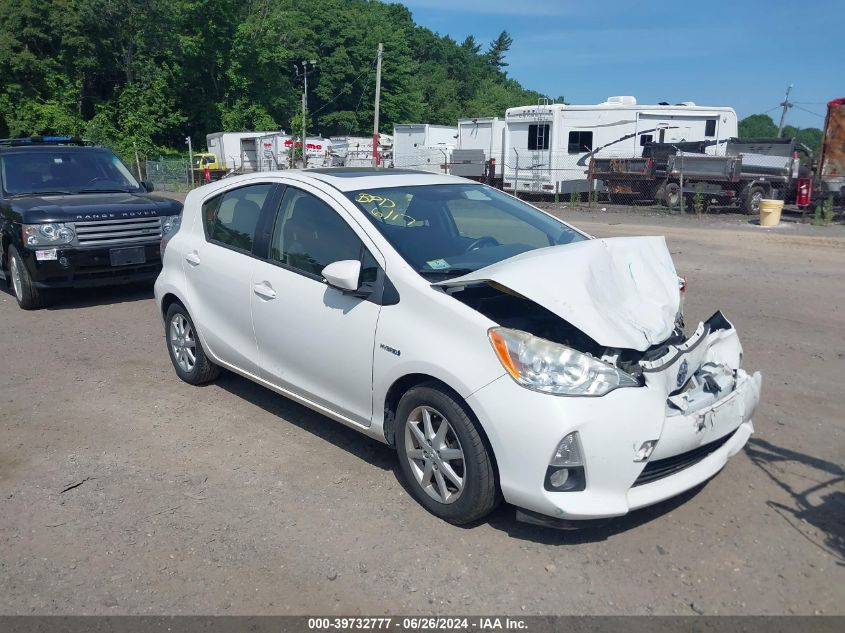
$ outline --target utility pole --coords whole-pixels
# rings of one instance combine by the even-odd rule
[[[380,99],[381,73],[383,50],[383,44],[379,42],[377,56],[376,85],[374,111],[374,120],[372,148],[372,155],[373,167],[378,168],[380,160],[378,151],[379,145],[379,121]]]
[[[785,100],[780,104],[783,108],[779,124],[778,129],[777,137],[780,138],[784,127],[785,122],[785,118],[788,110],[793,104],[789,100],[789,95],[793,87],[793,84],[790,84],[786,91]]]
[[[302,136],[301,143],[302,161],[303,167],[307,167],[307,154],[306,131],[307,109],[307,78],[309,74],[313,74],[316,68],[317,60],[305,60],[301,61],[302,71],[301,75],[299,68],[296,64],[293,65],[297,78],[302,77],[304,81],[304,89],[302,99]],[[310,64],[310,70],[308,67]]]
[[[190,183],[192,187],[194,184],[194,177],[193,160],[192,143],[191,138],[189,135],[185,140],[188,147],[189,159],[189,165]]]

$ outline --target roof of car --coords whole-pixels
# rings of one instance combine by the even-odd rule
[[[291,170],[283,173],[305,180],[314,179],[326,183],[343,192],[377,188],[440,184],[465,184],[469,182],[465,179],[456,177],[415,170],[354,167],[339,168],[319,168],[303,170]]]

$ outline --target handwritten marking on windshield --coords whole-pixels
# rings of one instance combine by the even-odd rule
[[[356,202],[366,204],[375,203],[380,207],[391,208],[395,208],[396,204],[393,200],[372,194],[364,193],[360,193],[356,199]]]

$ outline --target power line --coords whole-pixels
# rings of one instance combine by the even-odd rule
[[[793,106],[803,111],[814,115],[820,118],[824,119],[826,117],[825,116],[816,112],[810,110],[794,103],[793,102]]]
[[[351,83],[344,86],[342,90],[320,108],[312,112],[310,116],[314,116],[336,101],[342,96],[347,93],[349,89],[353,86],[366,74],[372,71],[374,65],[377,59],[377,56],[371,60],[366,69],[354,78]]]

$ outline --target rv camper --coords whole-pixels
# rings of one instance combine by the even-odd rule
[[[442,173],[447,173],[452,151],[455,147],[459,130],[455,127],[425,124],[403,124],[394,126],[393,153],[393,162],[395,167]]]
[[[652,142],[663,143],[706,141],[709,154],[724,153],[724,140],[737,136],[737,119],[734,110],[728,107],[703,107],[688,101],[680,104],[639,105],[633,96],[618,96],[596,105],[541,104],[507,109],[505,119],[505,159],[503,188],[507,191],[551,194],[589,191],[588,173],[590,159],[605,157],[633,158],[642,156],[642,147]]]

